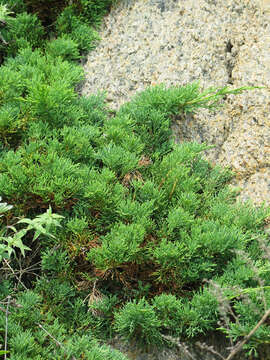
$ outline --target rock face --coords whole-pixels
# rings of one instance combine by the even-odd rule
[[[227,96],[224,108],[213,113],[203,110],[191,116],[183,117],[173,125],[177,142],[190,140],[215,144],[216,148],[205,154],[212,163],[228,166],[237,174],[233,184],[241,187],[241,200],[251,199],[257,205],[265,201],[270,204],[270,100],[269,92],[270,76],[270,0],[121,0],[106,18],[101,31],[102,40],[96,50],[89,55],[85,68],[87,78],[83,92],[88,95],[104,89],[107,93],[107,100],[112,108],[117,109],[123,103],[129,100],[136,92],[141,91],[150,85],[161,83],[168,85],[183,85],[200,79],[201,88],[229,86],[233,88],[244,86],[263,86],[267,88],[248,91],[241,95]]]
[[[175,348],[152,348],[147,351],[144,351],[132,344],[126,344],[117,339],[112,340],[111,345],[125,354],[129,359],[138,360],[214,360],[223,359],[225,360],[230,352],[226,349],[230,347],[229,341],[223,336],[214,334],[210,334],[207,339],[199,339],[193,344],[179,343]],[[244,353],[240,351],[234,355],[233,360],[241,360],[245,359]],[[260,359],[269,360],[270,357],[260,353]]]

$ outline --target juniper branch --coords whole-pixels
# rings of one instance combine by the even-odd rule
[[[179,109],[182,113],[184,111],[190,112],[195,110],[198,108],[206,108],[210,110],[215,109],[221,106],[219,102],[225,95],[229,95],[234,94],[232,95],[240,94],[247,90],[251,90],[265,88],[267,87],[255,86],[245,86],[235,89],[230,89],[226,86],[220,89],[216,88],[210,88],[204,91],[195,98],[180,105]]]
[[[11,266],[9,264],[7,260],[5,259],[3,259],[5,263],[12,272],[12,273],[18,281],[24,288],[26,290],[28,290],[26,286],[24,284],[18,277],[15,273]]]

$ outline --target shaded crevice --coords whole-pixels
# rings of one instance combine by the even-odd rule
[[[233,46],[230,39],[226,44],[226,51],[227,53],[231,53],[232,51]]]
[[[234,68],[235,60],[234,61],[235,55],[235,53],[233,56],[233,45],[231,40],[230,39],[226,42],[225,49],[225,56],[226,60],[225,61],[225,65],[227,72],[228,78],[228,82],[227,80],[228,85],[233,85],[232,73]],[[231,125],[233,124],[224,124],[223,131],[223,140],[222,144],[218,147],[216,160],[219,156],[222,151],[223,144],[224,145],[231,133]],[[228,95],[224,95],[223,100],[226,101],[228,96]],[[230,53],[230,56],[226,55]]]
[[[234,62],[231,56],[228,60],[227,58],[225,65],[227,70],[228,78],[228,84],[233,84],[232,76],[232,72],[234,67]],[[225,51],[227,56],[228,52],[230,54],[232,54],[233,45],[231,41],[232,40],[228,40],[226,44]]]

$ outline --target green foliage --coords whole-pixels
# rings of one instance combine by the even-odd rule
[[[265,262],[258,256],[256,261],[252,260],[248,254],[244,252],[239,252],[236,257],[226,268],[222,276],[216,277],[213,282],[210,282],[209,290],[213,296],[215,296],[219,303],[219,311],[222,320],[219,329],[227,335],[232,341],[236,341],[240,337],[245,337],[252,331],[270,307],[269,259],[267,254],[267,261]],[[256,331],[249,341],[244,346],[247,355],[254,356],[254,358],[260,357],[263,351],[267,351],[267,346],[270,336],[267,319]],[[268,251],[269,245],[269,238],[260,239],[260,245],[264,250]],[[234,316],[234,321],[230,321],[231,316]]]
[[[124,355],[118,351],[105,345],[99,346],[96,343],[95,346],[91,347],[93,348],[87,352],[87,359],[90,360],[104,360],[102,359],[111,360],[127,360],[128,358]]]
[[[0,203],[0,214],[4,214],[2,213],[9,211],[11,209],[12,209],[13,206],[11,205],[6,204],[8,203]],[[0,202],[2,200],[1,196],[0,198]],[[3,215],[0,215],[1,218]]]
[[[26,6],[24,0],[1,0],[0,3],[2,5],[6,5],[9,10],[17,14],[20,13],[27,11],[26,10]],[[1,20],[1,16],[0,18]]]
[[[223,105],[219,102],[225,95],[232,94],[240,94],[244,91],[253,89],[259,87],[242,87],[237,89],[231,90],[227,87],[219,88],[209,88],[203,91],[200,91],[200,84],[199,81],[192,83],[185,86],[174,86],[167,89],[164,84],[158,85],[154,87],[150,87],[141,94],[136,96],[132,102],[124,105],[123,107],[124,111],[132,106],[133,109],[133,104],[136,103],[146,109],[156,109],[165,114],[177,114],[181,111],[186,113],[193,112],[201,108],[206,108],[210,110],[214,110]]]
[[[96,295],[95,291],[89,296],[88,307],[88,313],[92,314],[90,321],[94,332],[96,336],[100,338],[105,339],[113,335],[112,323],[114,320],[114,316],[115,308],[119,306],[119,299],[115,295],[111,296],[111,295],[107,296],[98,292]]]
[[[27,219],[25,218],[17,222],[19,223],[17,224],[24,223],[28,224],[27,228],[25,229],[26,231],[35,230],[33,241],[34,241],[41,235],[48,235],[54,238],[56,237],[51,234],[51,231],[60,226],[59,220],[63,218],[63,216],[51,213],[53,209],[49,208],[46,213],[39,215],[33,220]]]
[[[170,122],[165,111],[163,112],[155,107],[151,108],[143,105],[145,93],[143,93],[141,97],[136,99],[132,102],[121,108],[119,113],[121,118],[129,117],[129,121],[133,119],[134,127],[134,133],[138,136],[140,136],[141,140],[145,147],[145,152],[147,155],[156,156],[162,155],[169,151],[172,147],[172,143],[170,139],[172,133],[170,127]]]
[[[57,207],[62,206],[65,202],[72,201],[73,198],[81,193],[81,180],[79,179],[78,166],[67,158],[62,158],[53,152],[43,154],[33,153],[38,149],[30,143],[26,153],[24,151],[15,153],[9,151],[1,162],[2,172],[0,179],[2,193],[8,196],[21,199],[21,205],[30,209],[36,207],[34,199],[40,199],[44,205],[52,202]],[[26,161],[24,167],[15,167],[23,158]],[[9,162],[7,167],[3,166],[5,160]],[[13,181],[10,176],[12,173]],[[14,186],[18,186],[17,190]],[[31,153],[33,157],[29,156]],[[29,188],[31,185],[31,191]],[[29,184],[29,179],[31,179]]]
[[[8,351],[0,350],[0,355],[8,354],[10,352]]]
[[[219,314],[218,309],[218,302],[215,296],[206,288],[202,291],[198,291],[193,297],[191,301],[186,303],[184,306],[182,315],[183,317],[182,325],[184,329],[184,334],[188,337],[196,337],[197,335],[206,334],[210,331],[216,329]]]
[[[30,123],[22,138],[28,141],[15,150],[4,152],[0,161],[1,166],[0,185],[2,193],[20,203],[20,211],[31,214],[50,203],[67,217],[66,228],[60,231],[59,237],[66,250],[52,251],[50,247],[56,242],[46,243],[48,247],[42,254],[41,269],[43,273],[35,288],[58,319],[64,323],[68,312],[77,307],[76,294],[71,283],[73,265],[69,259],[70,254],[75,259],[80,255],[90,266],[88,277],[92,280],[101,281],[109,296],[100,301],[91,303],[88,321],[98,334],[112,334],[112,321],[118,324],[115,328],[125,338],[135,338],[143,343],[161,343],[161,333],[191,337],[215,329],[217,321],[217,307],[215,298],[206,291],[199,293],[203,280],[223,274],[225,268],[235,257],[234,250],[252,249],[253,256],[260,255],[253,245],[252,231],[257,234],[269,212],[267,208],[254,209],[233,204],[233,193],[225,187],[232,175],[229,170],[213,167],[200,157],[201,152],[210,148],[205,144],[190,143],[174,146],[166,140],[164,144],[164,151],[160,152],[158,144],[161,134],[159,126],[142,122],[143,113],[148,107],[143,93],[139,114],[132,103],[123,107],[115,118],[107,119],[102,96],[78,99],[69,82],[61,84],[57,74],[51,74],[52,65],[56,63],[50,56],[51,65],[45,66],[44,57],[36,52],[29,58],[34,66],[44,66],[45,71],[37,81],[45,85],[30,87],[23,103],[29,110],[32,117],[41,120]],[[27,71],[25,56],[28,50],[24,50],[19,57],[9,61],[8,66],[20,70],[25,79]],[[150,317],[145,319],[145,324],[140,329],[140,313],[145,306],[151,308]],[[162,128],[162,119],[168,119],[174,112],[172,103],[168,111],[157,117]],[[112,304],[118,304],[120,300],[128,302],[114,317]],[[187,288],[194,292],[189,303],[181,299]],[[145,134],[142,128],[149,129],[148,139],[155,145],[151,147],[145,146]],[[169,289],[172,295],[158,299],[155,295]],[[153,305],[141,300],[144,295],[155,298]],[[173,309],[171,319],[164,313],[166,306]],[[69,111],[69,118],[62,116],[74,106],[75,112]],[[52,89],[59,89],[58,95],[50,94]],[[148,328],[153,319],[154,329]],[[161,95],[165,97],[165,90],[161,88]],[[94,311],[103,316],[93,316]],[[66,64],[62,72],[70,68]],[[158,109],[160,103],[154,103]]]
[[[76,15],[73,7],[71,6],[67,6],[59,15],[56,22],[56,30],[58,34],[68,34],[72,32],[75,28],[81,24],[80,20]]]
[[[75,290],[71,283],[67,279],[58,277],[59,278],[49,276],[49,277],[45,276],[40,278],[37,283],[36,290],[41,293],[43,298],[46,302],[47,306],[49,306],[55,317],[62,323],[66,322],[65,319],[72,311],[72,304],[74,301],[75,294]],[[65,274],[61,274],[62,277]]]
[[[47,359],[49,360],[66,358],[71,360],[75,355],[77,358],[96,359],[126,360],[125,356],[119,352],[105,345],[100,346],[96,340],[88,333],[84,330],[79,330],[76,323],[69,322],[66,326],[60,323],[53,313],[49,312],[42,308],[41,299],[35,292],[29,290],[21,293],[17,300],[20,306],[13,309],[12,307],[9,316],[9,326],[8,333],[10,338],[9,345],[9,352],[14,359],[28,359],[32,360],[41,359]],[[5,315],[1,311],[0,318],[0,338],[2,343],[4,333],[2,330],[5,326]],[[83,307],[81,302],[80,310],[86,319],[90,317],[82,311]],[[76,309],[72,308],[72,313],[76,318]],[[58,346],[52,337],[62,345]],[[78,330],[73,333],[71,326]],[[66,315],[68,320],[71,317]]]
[[[157,316],[161,323],[162,329],[165,334],[172,334],[175,336],[181,336],[185,330],[185,325],[183,321],[183,304],[181,299],[177,299],[175,295],[169,294],[165,294],[165,293],[155,297],[152,301],[153,306]]]
[[[104,15],[107,13],[114,1],[115,0],[79,0],[77,4],[75,4],[75,7],[81,18],[85,21],[90,24],[95,24],[99,25]]]
[[[23,130],[24,126],[24,123],[21,118],[21,112],[19,106],[16,104],[9,103],[2,106],[0,110],[0,128],[1,136],[4,141],[8,140],[14,133],[18,135],[20,130]]]
[[[10,10],[6,3],[2,3],[1,1],[0,8],[0,20],[3,21],[7,21],[10,17],[10,15],[14,12],[10,11]]]
[[[160,330],[161,326],[161,321],[157,317],[153,307],[144,299],[142,299],[137,302],[136,301],[130,302],[125,305],[123,309],[115,314],[115,330],[126,340],[137,341],[142,343],[142,345],[156,344],[159,345],[162,341]]]
[[[181,113],[195,112],[201,108],[206,108],[210,110],[215,110],[222,105],[219,101],[227,94],[238,94],[250,89],[254,89],[254,87],[242,87],[238,89],[230,90],[226,87],[220,89],[214,88],[210,88],[200,92],[200,85],[198,81],[184,86],[174,86],[168,89],[163,84],[150,88],[138,95],[130,102],[122,106],[118,114],[121,116],[125,114],[132,118],[136,118],[138,133],[142,138],[147,150],[153,155],[157,151],[157,155],[166,153],[171,150],[172,146],[171,137],[172,132],[170,127],[170,123],[169,119],[174,115]],[[152,136],[156,134],[159,136]]]
[[[17,76],[20,75],[25,84],[26,88],[25,89],[27,95],[29,89],[33,86],[40,85],[53,85],[55,82],[62,81],[66,86],[73,87],[83,80],[83,74],[82,70],[79,66],[63,60],[60,58],[54,58],[46,54],[42,56],[42,52],[38,50],[33,51],[29,48],[20,51],[18,55],[14,58],[9,58],[1,69],[1,71],[7,72],[11,70],[15,72]]]
[[[138,167],[139,157],[132,152],[130,152],[120,146],[110,144],[100,149],[97,155],[104,165],[114,172],[118,175],[122,177],[129,172],[134,171]]]
[[[235,340],[249,333],[269,305],[269,265],[258,242],[264,241],[267,248],[269,240],[263,229],[270,212],[267,206],[255,208],[250,204],[235,203],[236,193],[227,186],[233,175],[229,169],[214,167],[201,157],[212,146],[193,143],[177,145],[173,143],[171,125],[178,114],[198,111],[202,107],[215,111],[224,95],[241,93],[250,87],[199,90],[199,83],[167,88],[163,85],[146,89],[114,114],[105,106],[105,93],[87,97],[79,96],[76,90],[84,80],[83,71],[75,61],[96,45],[98,35],[89,24],[96,27],[113,1],[83,0],[69,4],[65,1],[24,1],[33,14],[27,14],[21,0],[16,0],[13,8],[10,1],[0,7],[1,16],[9,24],[4,30],[9,43],[4,64],[0,68],[0,193],[13,208],[3,202],[1,222],[1,249],[8,262],[1,269],[0,293],[5,305],[8,294],[12,297],[9,311],[8,348],[13,359],[61,359],[65,358],[110,359],[125,359],[122,355],[94,341],[92,335],[105,339],[117,333],[124,339],[137,341],[143,345],[164,345],[163,334],[188,339],[215,330],[225,314],[218,315],[218,297],[207,282],[215,281],[221,289],[234,317],[220,329]],[[269,341],[269,327],[266,322],[251,340],[248,350],[255,352],[260,345]],[[5,313],[0,311],[0,342],[4,341]],[[34,250],[23,257],[28,245]],[[14,215],[22,219],[15,224]],[[243,300],[246,295],[250,297],[249,303]],[[52,336],[63,345],[57,346]],[[63,217],[62,227],[56,226]],[[249,311],[251,306],[259,311]]]
[[[47,53],[53,57],[57,57],[59,56],[64,60],[72,61],[73,60],[77,60],[79,59],[79,55],[78,46],[76,42],[66,36],[64,37],[60,37],[52,41],[49,41],[46,47]]]
[[[67,252],[62,250],[56,250],[52,251],[52,249],[46,249],[42,254],[41,269],[49,276],[54,276],[54,274],[62,274],[62,276],[67,276],[68,271],[70,270],[70,266]]]
[[[144,239],[145,231],[141,225],[137,224],[132,224],[128,225],[120,224],[112,229],[110,233],[103,238],[101,247],[94,249],[88,254],[88,259],[94,262],[96,267],[103,270],[113,269],[117,267],[126,262],[135,262],[140,261],[140,253],[141,251],[140,246]]]
[[[67,222],[66,226],[69,231],[75,234],[83,234],[83,233],[88,227],[88,223],[86,217],[81,218],[75,217],[73,218],[72,218]]]
[[[16,105],[16,98],[21,95],[22,92],[24,88],[21,75],[17,72],[14,72],[10,67],[2,66],[0,68],[0,75],[1,73],[0,79],[1,89],[0,96],[1,106],[3,106],[8,107],[8,106],[12,107]],[[1,112],[5,112],[5,110],[1,110]],[[1,117],[2,118],[3,114]],[[1,122],[2,123],[3,119]]]
[[[268,214],[268,210],[266,206],[262,205],[256,208],[255,208],[251,202],[246,202],[244,207],[240,204],[229,204],[224,202],[220,203],[221,202],[213,203],[210,209],[211,213],[214,218],[218,218],[223,223],[227,225],[233,224],[237,226],[241,227],[247,231],[252,229],[255,230],[260,228]]]
[[[161,321],[163,333],[179,337],[187,338],[194,337],[201,334],[207,334],[207,332],[212,330],[218,318],[218,302],[214,295],[207,290],[195,293],[191,301],[184,299],[179,299],[175,296],[170,294],[163,294],[155,297],[152,301],[152,303],[158,318]]]
[[[18,52],[19,49],[23,49],[28,47],[35,48],[40,46],[43,40],[44,34],[44,29],[41,24],[36,15],[32,15],[25,12],[19,14],[14,18],[9,17],[7,21],[7,25],[2,32],[3,36],[8,43],[7,52],[7,56],[15,56]]]
[[[30,290],[28,291],[22,292],[18,297],[17,301],[21,306],[20,311],[18,311],[16,315],[16,319],[20,325],[21,326],[25,328],[30,327],[31,327],[37,323],[42,320],[42,315],[40,311],[42,298],[36,293]]]
[[[99,35],[94,29],[83,23],[81,23],[73,29],[69,36],[72,40],[76,42],[80,51],[85,53],[92,50],[96,48],[97,44],[100,39]]]
[[[0,97],[0,103],[3,104],[0,111],[0,139],[6,144],[10,146],[18,146],[18,144],[30,124],[38,120],[47,121],[50,125],[59,126],[73,122],[78,119],[82,118],[86,119],[89,112],[87,108],[87,99],[79,112],[77,110],[77,105],[80,101],[74,91],[74,86],[81,82],[83,78],[82,71],[78,66],[69,62],[48,55],[44,56],[37,50],[33,52],[28,48],[20,51],[17,57],[13,58],[9,58],[5,65],[0,68],[0,82],[1,86]],[[96,113],[92,113],[93,118]]]
[[[49,236],[54,237],[50,231],[55,227],[60,225],[59,220],[64,217],[52,213],[51,208],[49,208],[46,213],[38,216],[32,220],[25,218],[19,220],[16,224],[25,223],[29,225],[25,228],[18,231],[15,226],[3,227],[0,231],[0,264],[3,259],[10,258],[15,252],[15,248],[19,249],[23,256],[25,256],[25,250],[32,250],[23,244],[22,240],[28,231],[34,230],[35,232],[33,238],[33,242],[41,235]],[[0,213],[4,213],[13,207],[4,203],[0,203]]]
[[[88,25],[81,21],[75,14],[73,7],[70,6],[65,8],[63,12],[57,17],[56,29],[59,35],[67,34],[72,40],[76,42],[78,47],[81,52],[85,52],[94,49],[96,45],[98,40],[100,39],[98,33],[92,28]]]
[[[31,113],[32,117],[36,117],[40,118],[49,123],[53,126],[61,126],[66,121],[64,116],[67,116],[67,110],[70,106],[74,100],[76,96],[73,90],[69,86],[68,84],[64,84],[59,81],[51,85],[37,83],[32,85],[32,86],[29,90],[29,94],[27,98],[27,102],[31,108]]]

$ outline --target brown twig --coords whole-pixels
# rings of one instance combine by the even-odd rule
[[[261,319],[256,325],[245,338],[245,339],[238,344],[233,350],[230,354],[225,360],[230,360],[242,349],[244,345],[252,336],[261,325],[265,322],[267,318],[270,314],[270,309],[268,309],[265,313]]]
[[[172,336],[162,335],[163,338],[170,341],[172,343],[177,346],[180,350],[181,351],[192,360],[196,360],[195,359],[192,354],[188,351],[188,348],[186,344],[180,342],[180,339],[171,337]]]
[[[4,46],[7,46],[8,45],[8,41],[7,43],[6,41],[0,33],[0,42],[3,43]]]
[[[8,311],[10,300],[11,297],[9,295],[7,298],[8,300],[6,310],[6,318],[5,335],[5,339],[4,350],[5,352],[4,356],[4,360],[8,359],[7,358],[7,345],[8,329],[8,317],[9,311]]]
[[[3,43],[4,46],[7,46],[8,44],[0,32],[0,42]],[[7,25],[5,21],[4,20],[0,20],[0,25],[1,27],[5,27]]]
[[[62,343],[61,343],[52,335],[40,324],[38,323],[37,325],[51,338],[52,338],[54,342],[55,342],[57,346],[61,347],[65,352],[66,354],[67,352],[65,348]],[[70,358],[73,360],[78,360],[73,356]]]
[[[200,343],[199,341],[194,344],[199,347],[201,350],[205,350],[212,353],[213,354],[218,356],[219,357],[223,360],[225,360],[225,359],[219,352],[215,350],[213,346],[210,346],[204,343]]]
[[[3,259],[5,263],[12,272],[15,277],[22,286],[23,286],[25,290],[29,290],[27,288],[20,279],[21,278],[18,278],[11,266],[9,264],[7,260],[5,259]]]
[[[0,306],[0,311],[4,312],[5,313],[6,313],[6,309],[5,309],[1,307]],[[10,313],[10,312],[9,311],[9,313]]]
[[[17,304],[15,300],[14,299],[10,299],[10,300],[9,306],[18,307],[16,308],[21,308],[24,307],[20,304]],[[0,304],[2,304],[6,305],[8,301],[4,302],[6,301],[0,301]],[[0,306],[0,310],[5,312],[6,310],[1,307]]]

